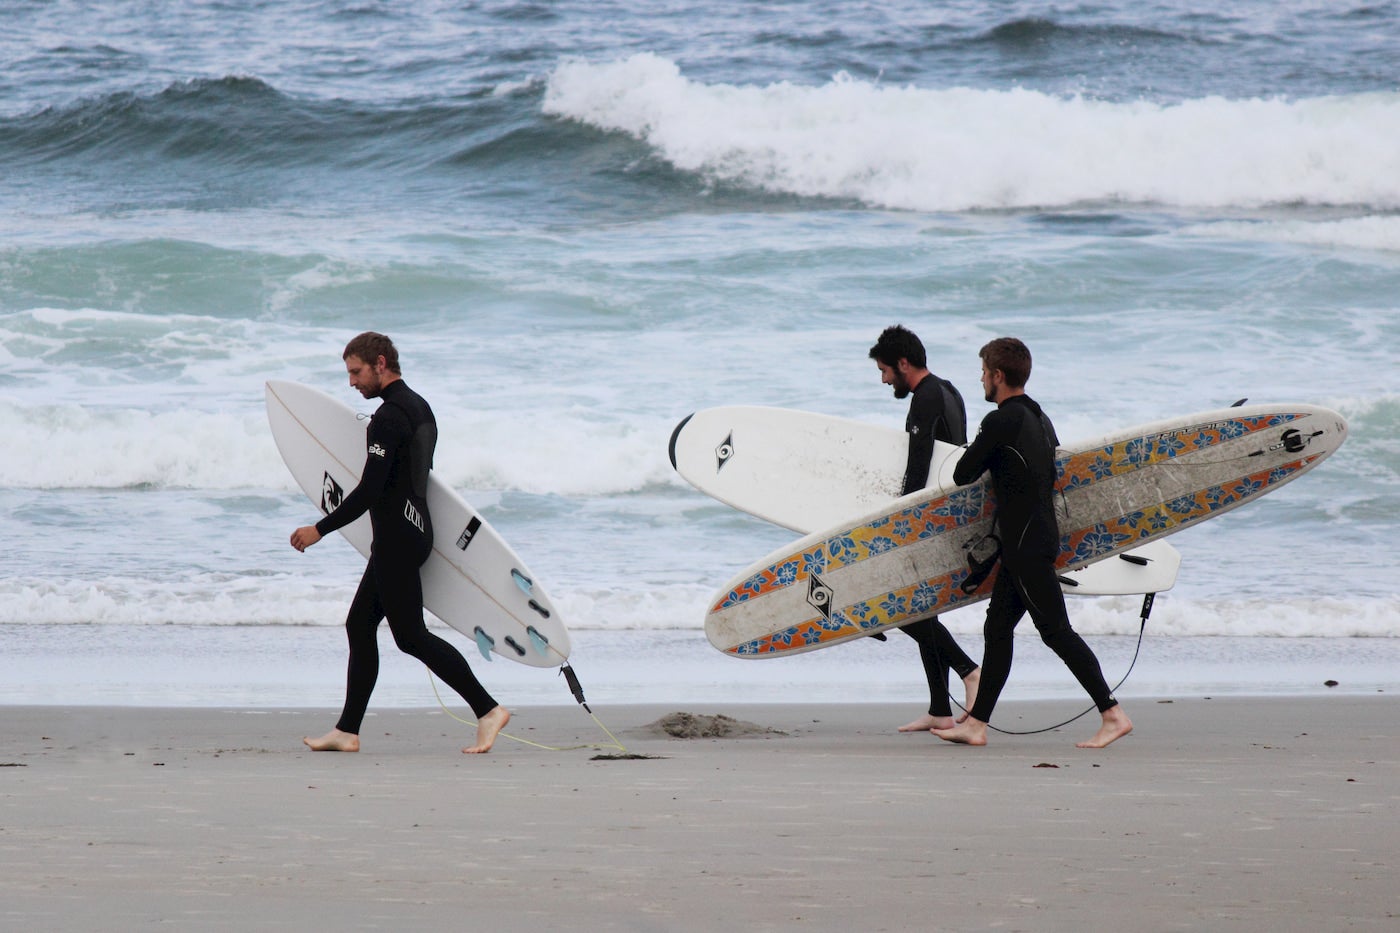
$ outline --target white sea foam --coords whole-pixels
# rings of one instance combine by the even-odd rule
[[[99,581],[0,581],[0,625],[84,625],[323,626],[341,624],[354,583],[341,578],[332,581],[308,571],[307,575],[236,579],[214,574],[193,574],[175,583],[117,576]],[[1147,633],[1152,638],[1219,636],[1290,638],[1341,638],[1400,637],[1400,598],[1354,599],[1300,592],[1271,599],[1217,600],[1160,596],[1148,620]],[[708,586],[693,584],[663,587],[561,589],[551,597],[571,631],[690,631],[703,640],[703,609],[713,594]],[[1141,603],[1140,597],[1070,598],[1068,606],[1073,626],[1085,637],[1138,634]],[[986,603],[980,603],[941,616],[951,632],[963,638],[980,636]],[[1036,637],[1028,619],[1019,630],[1024,637]]]
[[[605,63],[567,62],[550,74],[543,107],[547,114],[644,139],[667,163],[710,179],[796,195],[854,199],[873,206],[931,211],[1061,206],[1102,202],[1139,202],[1195,207],[1254,207],[1279,204],[1363,205],[1379,209],[1400,209],[1400,94],[1387,92],[1297,100],[1205,98],[1167,105],[1144,102],[1115,103],[1022,90],[896,87],[839,74],[823,86],[706,84],[686,78],[675,63],[651,53]]]
[[[46,452],[38,462],[18,457],[0,458],[0,486],[35,489],[166,487],[214,489],[255,488],[290,488],[290,480],[278,456],[264,419],[255,415],[176,411],[159,413],[129,409],[108,411],[75,405],[0,406],[0,435],[26,438],[31,450]]]
[[[31,449],[46,451],[40,463],[25,457],[0,457],[0,486],[25,489],[122,489],[142,487],[220,490],[243,489],[294,490],[263,414],[189,411],[161,411],[76,405],[12,405],[0,406],[0,435],[25,438]],[[435,459],[439,478],[453,488],[583,496],[635,491],[649,485],[678,483],[664,451],[670,425],[665,422],[630,424],[620,420],[592,421],[570,418],[567,413],[535,417],[530,431],[521,431],[522,412],[495,412],[445,417]]]
[[[1400,252],[1400,216],[1384,215],[1321,221],[1298,220],[1230,221],[1191,225],[1180,232],[1189,235],[1210,236],[1249,241],[1293,243],[1302,245],[1391,252]]]

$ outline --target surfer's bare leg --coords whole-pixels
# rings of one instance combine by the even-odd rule
[[[313,751],[328,751],[357,752],[361,749],[358,735],[346,732],[339,729],[333,729],[324,736],[317,738],[303,737],[303,743]]]
[[[1102,722],[1098,731],[1091,740],[1077,743],[1077,747],[1084,748],[1102,748],[1130,733],[1133,727],[1131,721],[1120,705],[1116,705],[1102,712]]]
[[[477,725],[477,740],[475,745],[461,750],[465,754],[481,754],[489,751],[498,735],[510,720],[511,715],[505,707],[499,705],[480,718]]]
[[[981,670],[980,666],[966,676],[963,680],[965,691],[965,698],[962,713],[956,719],[957,724],[967,720],[974,705],[980,680]]]
[[[985,746],[987,742],[987,723],[972,717],[968,716],[952,728],[931,730],[934,735],[949,742],[974,746]]]

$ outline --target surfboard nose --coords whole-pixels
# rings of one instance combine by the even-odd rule
[[[681,420],[673,431],[669,441],[668,450],[670,461],[674,469],[678,469],[677,465],[676,448],[677,440],[680,433],[689,421],[695,416],[693,412]]]

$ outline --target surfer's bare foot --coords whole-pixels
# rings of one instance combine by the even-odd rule
[[[345,732],[338,729],[334,729],[320,738],[303,737],[303,743],[313,751],[328,751],[357,752],[361,749],[358,735]]]
[[[957,724],[967,720],[974,705],[980,680],[980,666],[963,679],[965,690],[965,698],[963,711],[956,719]]]
[[[511,718],[511,714],[502,706],[498,706],[479,719],[477,726],[477,740],[474,746],[462,749],[463,754],[480,754],[488,752],[491,748],[496,738]]]
[[[1102,748],[1130,733],[1133,727],[1129,718],[1120,705],[1115,705],[1102,713],[1102,723],[1099,730],[1091,740],[1084,742],[1077,743],[1078,748]]]
[[[985,746],[987,742],[987,724],[970,716],[952,728],[931,730],[934,735],[949,742],[974,746]]]
[[[952,727],[954,723],[952,716],[936,716],[928,714],[899,727],[898,732],[923,732],[938,728],[944,729]]]

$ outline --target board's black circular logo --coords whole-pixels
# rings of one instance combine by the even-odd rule
[[[715,451],[717,462],[716,472],[718,473],[734,455],[733,432],[731,431],[724,441],[717,447]]]

